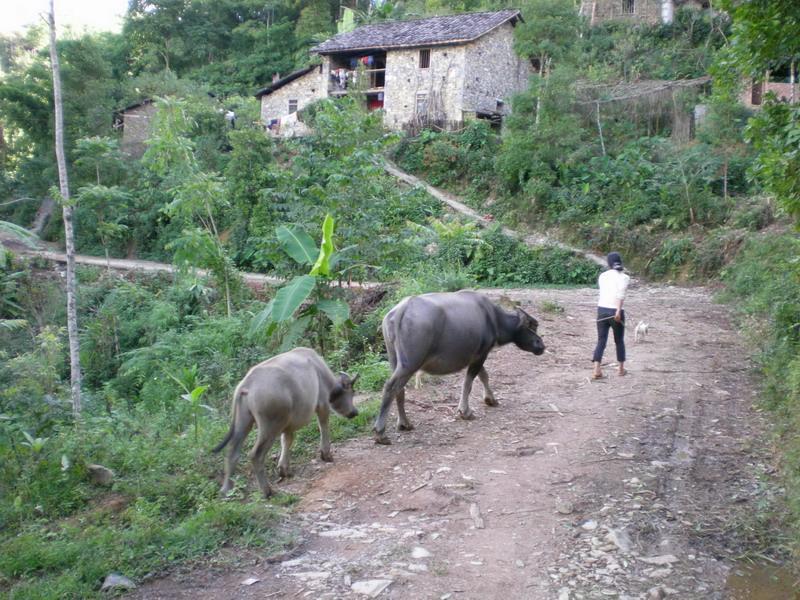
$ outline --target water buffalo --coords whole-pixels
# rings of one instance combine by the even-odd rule
[[[406,383],[417,370],[436,375],[450,374],[467,368],[458,409],[459,415],[466,420],[474,417],[467,401],[475,375],[479,377],[484,387],[486,404],[492,406],[498,405],[488,383],[488,376],[483,365],[492,348],[512,342],[522,349],[541,356],[545,347],[537,332],[538,321],[519,308],[510,313],[491,302],[485,295],[472,291],[461,291],[453,293],[432,293],[405,298],[387,314],[383,321],[383,333],[392,374],[383,388],[382,405],[374,426],[375,442],[383,444],[391,443],[385,433],[386,418],[393,398],[397,401],[399,430],[412,430],[412,426],[406,415],[404,405]]]
[[[220,493],[227,494],[232,488],[231,478],[237,462],[242,443],[255,423],[258,428],[258,437],[250,455],[259,486],[265,497],[270,496],[272,492],[264,467],[264,458],[277,437],[281,435],[281,453],[279,461],[279,475],[284,478],[289,472],[289,454],[295,431],[304,426],[317,414],[321,438],[319,455],[323,461],[332,462],[328,421],[331,408],[343,416],[351,419],[359,413],[353,404],[353,386],[359,375],[351,379],[345,372],[336,377],[315,350],[307,348],[297,348],[265,361],[253,367],[236,387],[232,404],[232,422],[228,433],[222,442],[212,450],[217,453],[231,441],[231,446],[225,462],[225,478]]]

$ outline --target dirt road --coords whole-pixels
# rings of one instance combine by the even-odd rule
[[[335,464],[308,464],[284,488],[303,497],[291,518],[303,540],[292,554],[272,563],[254,556],[249,566],[197,568],[142,586],[133,598],[357,598],[376,597],[390,599],[429,599],[726,598],[725,581],[732,557],[741,550],[740,523],[754,512],[763,492],[757,478],[769,469],[764,457],[762,419],[753,407],[755,392],[748,370],[748,348],[735,332],[726,308],[713,303],[707,289],[658,286],[634,286],[626,303],[629,323],[629,376],[619,378],[607,364],[607,379],[590,382],[590,354],[595,340],[593,289],[516,291],[507,293],[538,317],[548,351],[541,357],[524,354],[512,346],[496,350],[486,365],[501,406],[485,407],[477,382],[470,402],[478,417],[470,423],[453,418],[461,376],[426,380],[422,389],[408,391],[407,411],[416,429],[405,434],[389,428],[394,444],[380,447],[365,437],[334,446]],[[634,344],[632,328],[640,318],[651,323],[646,342]],[[611,342],[605,359],[612,364],[615,351]]]

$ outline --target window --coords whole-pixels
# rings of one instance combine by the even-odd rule
[[[294,99],[289,99],[288,104],[288,113],[291,114],[297,112],[298,106],[298,100]]]
[[[623,14],[635,14],[635,0],[623,0],[622,5],[622,10]]]
[[[430,67],[430,49],[424,49],[419,51],[419,68],[426,69]]]
[[[417,93],[416,98],[416,113],[419,117],[427,114],[427,109],[428,97],[427,93]]]

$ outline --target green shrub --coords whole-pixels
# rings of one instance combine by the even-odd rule
[[[364,353],[359,361],[350,367],[350,375],[359,374],[359,380],[357,381],[356,388],[359,392],[371,392],[380,391],[391,374],[391,370],[385,356],[370,350]]]
[[[783,471],[791,522],[795,532],[792,548],[796,556],[800,556],[800,452],[800,265],[797,258],[800,254],[800,238],[791,234],[754,236],[744,245],[735,262],[726,269],[723,279],[726,286],[721,298],[733,304],[740,315],[745,332],[757,353],[757,363],[763,377],[763,403],[775,413],[781,447],[785,452]]]
[[[680,270],[685,266],[693,259],[695,251],[695,247],[693,239],[689,237],[672,238],[664,239],[657,253],[650,264],[649,271],[653,276],[661,278],[678,275]]]
[[[487,231],[483,236],[488,246],[482,248],[475,260],[470,263],[468,271],[484,285],[505,287],[526,286],[541,284],[586,284],[595,282],[600,269],[594,264],[567,251],[556,247],[544,247],[530,248],[520,242],[505,235],[496,227]]]

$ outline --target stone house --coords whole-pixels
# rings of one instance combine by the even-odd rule
[[[368,109],[383,109],[385,126],[393,130],[412,129],[427,125],[453,129],[469,119],[484,118],[497,122],[510,111],[509,97],[526,87],[533,66],[513,51],[513,30],[522,17],[518,9],[434,17],[407,21],[392,21],[368,25],[334,36],[311,50],[322,58],[321,64],[297,71],[260,90],[256,95],[261,101],[261,121],[276,135],[302,134],[305,126],[297,122],[297,111],[317,99],[345,95],[356,89],[365,94]]]
[[[142,157],[146,149],[145,141],[149,138],[151,121],[156,111],[156,107],[152,99],[146,99],[119,110],[114,116],[114,128],[123,130],[120,145],[120,150],[129,156],[137,159]]]
[[[581,0],[580,14],[587,18],[591,25],[610,20],[623,20],[653,24],[672,22],[676,8],[686,7],[698,9],[710,8],[710,0]]]

